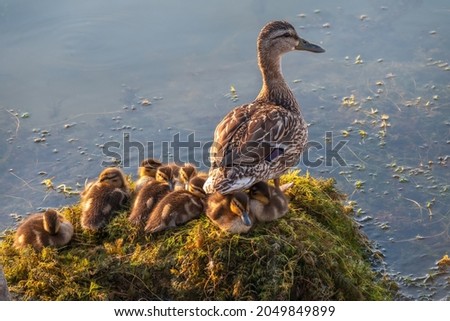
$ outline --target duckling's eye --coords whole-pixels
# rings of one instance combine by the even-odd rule
[[[288,38],[293,36],[288,32],[287,32],[285,33],[284,33],[275,37],[274,38],[274,39],[281,38]]]

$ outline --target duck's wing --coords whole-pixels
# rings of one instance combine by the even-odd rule
[[[243,166],[254,166],[265,161],[270,162],[276,159],[284,153],[285,144],[293,139],[293,132],[292,127],[296,126],[295,119],[290,115],[288,111],[281,107],[270,105],[249,104],[238,107],[231,111],[217,126],[214,136],[214,143],[211,148],[210,157],[212,168],[222,167]]]

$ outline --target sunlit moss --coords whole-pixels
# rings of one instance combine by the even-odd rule
[[[61,209],[62,214],[73,223],[75,228],[74,240],[61,250],[47,249],[38,254],[31,249],[19,251],[13,248],[13,233],[8,233],[0,245],[0,263],[3,267],[11,292],[15,298],[26,300],[277,300],[392,300],[393,290],[389,289],[390,283],[379,279],[372,270],[369,261],[369,242],[360,232],[351,217],[352,211],[342,204],[343,196],[336,191],[332,180],[320,180],[294,172],[283,177],[283,182],[293,181],[294,185],[289,191],[291,199],[289,213],[277,221],[259,225],[247,235],[231,235],[219,230],[204,216],[181,227],[156,235],[146,235],[128,222],[126,211],[117,215],[101,234],[92,234],[82,231],[79,221],[80,209],[78,205]]]

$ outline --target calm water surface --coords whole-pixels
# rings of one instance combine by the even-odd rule
[[[219,1],[206,5],[204,1],[100,1],[68,4],[62,1],[0,0],[0,231],[15,226],[15,217],[47,207],[57,207],[75,203],[79,198],[59,192],[64,188],[74,191],[82,189],[86,180],[97,177],[103,162],[111,161],[102,148],[113,142],[130,142],[127,148],[111,148],[127,165],[125,172],[134,175],[140,158],[149,154],[173,160],[173,152],[161,147],[178,135],[184,142],[192,132],[201,146],[210,141],[216,124],[233,106],[253,100],[260,88],[260,76],[256,65],[255,40],[260,29],[268,20],[285,19],[292,23],[302,37],[326,48],[325,54],[291,53],[283,58],[283,71],[302,106],[304,115],[310,125],[310,140],[317,143],[299,167],[317,177],[334,177],[342,191],[348,194],[358,212],[356,218],[385,257],[385,265],[376,267],[390,274],[400,282],[405,299],[448,299],[449,275],[436,269],[436,261],[449,252],[450,200],[450,73],[450,3],[446,1],[242,1],[235,3]],[[341,140],[347,142],[338,152],[344,164],[334,161],[327,165],[330,154],[325,152],[325,145],[337,146]],[[193,151],[181,150],[182,161],[193,157],[202,161],[202,148]],[[48,189],[41,182],[49,178],[56,190]],[[236,89],[237,101],[230,91],[231,85]],[[146,107],[142,99],[148,99],[153,103]],[[154,149],[147,148],[147,142],[153,142]],[[314,160],[319,166],[305,166]]]

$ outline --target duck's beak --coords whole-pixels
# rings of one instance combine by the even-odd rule
[[[299,42],[297,46],[296,45],[295,50],[301,50],[308,51],[316,53],[320,53],[325,52],[325,50],[319,46],[311,43],[301,38],[299,38]]]
[[[241,217],[243,222],[246,226],[251,226],[252,223],[250,218],[248,214],[248,212],[244,212]]]
[[[169,190],[172,191],[174,190],[174,182],[172,181],[170,181],[168,182],[169,186]]]

